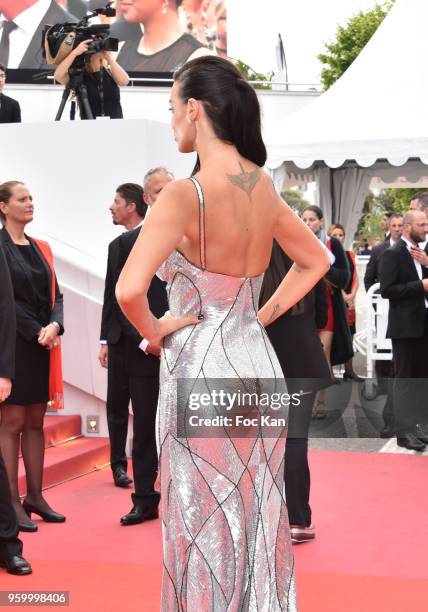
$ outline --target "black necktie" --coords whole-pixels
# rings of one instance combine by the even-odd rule
[[[10,46],[10,40],[9,42],[10,33],[18,27],[13,21],[5,21],[2,28],[1,32],[0,49],[0,63],[7,67],[8,65]]]

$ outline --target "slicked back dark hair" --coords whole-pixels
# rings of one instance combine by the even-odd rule
[[[185,104],[191,97],[202,102],[206,113],[212,124],[215,134],[220,140],[234,145],[242,156],[260,166],[264,166],[267,157],[266,148],[262,139],[261,130],[261,115],[259,101],[253,88],[230,61],[216,56],[204,56],[190,61],[180,68],[174,75],[174,80],[180,84],[180,95]]]
[[[140,217],[143,218],[145,217],[147,210],[147,206],[144,200],[144,191],[141,185],[133,183],[125,183],[117,186],[116,192],[120,194],[125,200],[128,204],[135,203],[137,212]]]

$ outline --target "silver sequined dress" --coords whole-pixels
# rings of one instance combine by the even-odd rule
[[[177,251],[170,255],[157,274],[167,283],[171,315],[203,314],[204,319],[199,325],[186,327],[165,339],[161,362],[157,433],[160,466],[164,564],[161,612],[272,612],[297,610],[293,564],[287,511],[283,493],[283,478],[285,438],[224,438],[210,439],[177,437],[177,379],[283,378],[280,366],[266,334],[256,316],[262,277],[237,278],[204,270],[205,255],[203,194],[199,184],[193,179],[200,202],[201,269]]]

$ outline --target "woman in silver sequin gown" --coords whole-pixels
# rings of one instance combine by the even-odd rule
[[[152,344],[163,344],[157,429],[161,482],[164,564],[161,608],[163,612],[272,612],[297,610],[293,563],[286,506],[283,491],[284,436],[265,437],[260,429],[251,437],[194,438],[177,431],[177,392],[182,379],[209,383],[213,379],[269,379],[282,382],[281,369],[264,328],[303,296],[327,270],[328,262],[321,244],[277,196],[268,178],[260,169],[267,157],[260,135],[260,111],[255,93],[230,62],[212,57],[191,61],[177,73],[171,96],[174,134],[181,152],[198,151],[201,168],[192,180],[177,181],[164,188],[142,230],[120,278],[117,290],[118,300],[126,315]],[[274,235],[296,264],[267,304],[257,313],[258,298]],[[148,310],[147,290],[154,272],[167,281],[170,312],[157,321]]]

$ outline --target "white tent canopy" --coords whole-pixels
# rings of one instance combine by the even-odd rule
[[[273,171],[275,181],[278,185],[287,174],[313,176],[318,182],[319,202],[325,213],[327,222],[342,221],[349,233],[353,230],[360,215],[370,182],[376,176],[387,182],[394,182],[397,177],[407,177],[413,184],[428,174],[428,46],[426,42],[426,25],[428,21],[428,0],[397,0],[393,8],[373,37],[344,75],[323,95],[302,109],[275,125],[275,129],[265,135],[268,151],[268,167]]]

